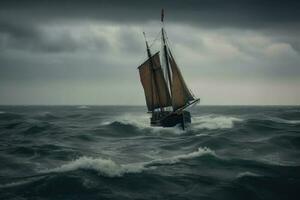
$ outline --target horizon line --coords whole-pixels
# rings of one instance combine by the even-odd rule
[[[144,105],[134,105],[116,104],[0,104],[0,106],[115,106],[126,107],[124,106],[131,107],[147,107]],[[194,106],[300,106],[300,104],[203,104],[199,105],[200,104]]]

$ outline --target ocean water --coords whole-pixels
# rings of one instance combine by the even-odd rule
[[[145,107],[107,106],[0,106],[0,199],[123,199],[261,199],[300,199],[300,107],[294,106],[278,107],[264,106],[199,106],[192,108],[192,123],[184,132],[178,127],[168,128],[149,127],[149,117],[145,111]]]

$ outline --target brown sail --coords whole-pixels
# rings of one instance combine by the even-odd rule
[[[176,110],[184,106],[190,101],[194,100],[194,98],[190,91],[189,90],[183,78],[179,68],[178,67],[169,49],[170,68],[171,66],[172,76],[172,88],[171,86],[172,94],[172,105],[174,110]]]
[[[142,85],[144,89],[147,106],[149,111],[153,111],[154,109],[159,108],[170,106],[172,105],[172,102],[162,70],[160,62],[159,53],[158,51],[157,53],[138,67],[141,81]]]

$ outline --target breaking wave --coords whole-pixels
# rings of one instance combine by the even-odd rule
[[[178,134],[184,133],[185,132],[181,130],[181,128],[172,127],[168,128],[156,127],[151,127],[149,124],[149,116],[147,115],[136,116],[130,115],[126,115],[113,119],[109,120],[111,121],[106,121],[101,124],[104,126],[132,126],[136,128],[143,129],[149,129],[153,132],[158,132],[162,131],[166,132],[170,132]],[[244,121],[243,119],[229,116],[223,116],[203,115],[205,116],[196,117],[192,117],[192,124],[185,130],[209,129],[207,130],[222,129],[228,129],[233,128],[235,122],[240,122]]]
[[[89,107],[85,105],[81,105],[81,106],[76,107],[79,109],[89,109]]]
[[[152,169],[156,166],[163,165],[168,165],[177,163],[183,160],[186,160],[202,156],[203,155],[211,155],[216,156],[214,151],[206,147],[202,148],[198,148],[198,150],[187,154],[182,154],[167,158],[161,158],[146,162],[135,163],[123,164],[119,164],[111,159],[95,158],[83,156],[75,160],[56,168],[42,171],[40,172],[44,173],[59,172],[57,173],[63,172],[72,171],[80,169],[91,170],[97,171],[100,175],[110,177],[120,177],[128,173],[139,173],[145,170]]]
[[[300,120],[290,120],[279,118],[270,118],[271,121],[278,123],[293,124],[300,124]]]
[[[150,116],[148,115],[134,115],[128,114],[126,115],[125,115],[110,119],[110,120],[102,122],[101,126],[109,126],[113,128],[117,128],[121,127],[122,128],[129,128],[127,127],[136,128],[143,130],[149,131],[152,133],[158,133],[162,132],[167,133],[180,134],[184,132],[183,130],[176,127],[156,127],[150,126]]]
[[[237,178],[247,177],[251,176],[252,177],[257,177],[262,176],[262,175],[255,173],[247,171],[243,172],[242,172],[238,174],[237,173]]]
[[[217,129],[228,129],[233,128],[235,122],[240,122],[244,121],[243,119],[234,117],[226,116],[220,116],[206,115],[204,116],[196,117],[192,118],[192,127],[199,129],[206,129],[210,130]]]
[[[102,123],[103,126],[111,125],[115,123],[118,123],[126,125],[132,125],[141,128],[147,128],[149,125],[149,116],[145,115],[141,115],[137,116],[127,114],[127,115],[120,116],[103,122]]]
[[[13,187],[25,184],[32,182],[27,180],[24,180],[20,181],[14,182],[3,184],[0,185],[0,188],[6,188]]]
[[[183,160],[186,160],[198,157],[205,155],[209,155],[216,156],[215,152],[212,150],[206,147],[202,148],[198,148],[198,150],[190,153],[186,154],[177,155],[172,157],[166,158],[156,159],[152,161],[148,162],[146,166],[158,165],[173,164],[177,163]]]

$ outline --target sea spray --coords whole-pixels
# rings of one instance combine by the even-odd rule
[[[221,116],[207,115],[203,115],[205,116],[194,117],[192,120],[192,125],[193,129],[206,129],[210,130],[217,129],[228,129],[233,128],[235,122],[240,122],[244,121],[243,119],[235,117],[227,116]]]

